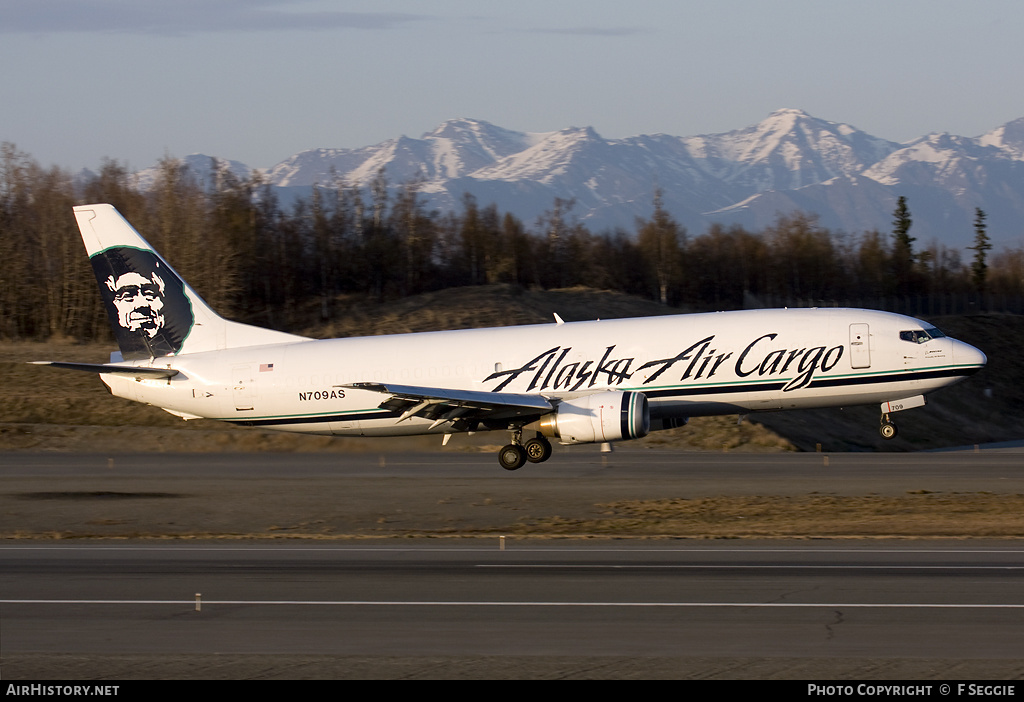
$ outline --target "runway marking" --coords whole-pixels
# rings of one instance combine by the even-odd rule
[[[835,553],[847,555],[870,554],[996,554],[1015,555],[1024,554],[1024,548],[983,548],[979,549],[957,548],[858,549],[854,548],[760,548],[756,547],[722,548],[595,548],[525,547],[509,536],[510,541],[506,547],[504,554],[598,553],[732,554],[739,553],[759,554],[792,553],[802,554]],[[495,553],[500,550],[496,547],[441,547],[437,546],[419,547],[350,547],[342,546],[298,547],[286,545],[272,546],[115,546],[81,545],[72,546],[38,545],[29,546],[13,545],[0,545],[0,551],[65,551],[91,552],[95,551],[192,552],[275,552],[318,553],[333,552],[356,553]]]
[[[775,565],[771,564],[649,564],[625,564],[619,565],[607,564],[479,564],[475,568],[508,569],[586,569],[591,570],[614,569],[689,569],[712,570],[735,569],[768,570],[790,570],[797,569],[808,570],[812,569],[827,570],[953,570],[961,571],[994,570],[1006,571],[1024,570],[1024,566],[1015,566],[927,565],[877,564],[879,565],[859,564],[830,565],[796,564]]]
[[[826,608],[835,609],[868,608],[946,609],[1024,609],[1024,604],[888,603],[802,603],[780,602],[608,602],[506,601],[383,601],[361,600],[335,601],[264,600],[202,600],[202,606],[221,605],[301,606],[369,606],[392,607],[592,607],[661,608]],[[2,599],[0,604],[103,605],[171,605],[194,606],[196,600],[48,600],[26,599],[22,600]]]

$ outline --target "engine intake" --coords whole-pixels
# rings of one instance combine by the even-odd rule
[[[546,436],[559,438],[562,444],[591,443],[640,438],[647,435],[650,430],[650,416],[648,400],[643,393],[627,391],[609,391],[561,401],[555,412],[542,418],[538,424],[539,431]]]

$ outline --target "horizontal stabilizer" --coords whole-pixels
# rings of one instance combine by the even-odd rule
[[[170,368],[157,368],[120,365],[94,364],[87,363],[67,362],[36,361],[31,363],[37,365],[47,365],[59,368],[139,378],[157,379],[162,378],[167,379],[179,374],[178,370]]]

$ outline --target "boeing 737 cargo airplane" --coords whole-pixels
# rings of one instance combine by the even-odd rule
[[[325,340],[315,340],[229,321],[217,316],[111,205],[76,206],[75,214],[120,349],[107,364],[40,362],[59,367],[97,372],[114,395],[156,406],[184,419],[211,418],[240,425],[317,434],[363,436],[442,434],[488,430],[509,431],[512,440],[498,452],[499,464],[508,471],[551,456],[550,436],[566,444],[623,441],[684,424],[688,417],[879,403],[883,437],[896,435],[891,413],[925,405],[925,394],[953,384],[981,369],[988,359],[979,349],[948,337],[929,324],[910,317],[860,309],[776,309],[565,323],[556,316],[551,324]]]

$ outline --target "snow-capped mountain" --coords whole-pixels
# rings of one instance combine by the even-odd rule
[[[782,108],[752,127],[722,134],[684,138],[683,142],[691,156],[701,161],[704,170],[726,181],[754,191],[777,190],[790,190],[822,182],[837,176],[854,175],[900,148],[899,144],[875,138],[848,125],[816,119],[799,110]]]
[[[380,168],[385,168],[390,182],[399,183],[418,177],[434,182],[467,176],[508,156],[522,152],[545,138],[547,134],[531,134],[511,131],[479,120],[459,119],[447,121],[418,140],[404,136],[375,145],[357,149],[319,149],[300,153],[271,168],[267,174],[271,183],[285,187],[296,186],[327,185],[338,177],[350,183],[365,183],[374,177]]]
[[[853,234],[873,229],[888,233],[897,196],[907,196],[914,222],[912,234],[925,244],[935,240],[957,249],[971,245],[974,207],[986,210],[990,235],[996,243],[1021,244],[1024,225],[1024,117],[975,138],[935,133],[901,144],[874,137],[847,124],[826,121],[794,109],[782,109],[753,126],[724,133],[697,136],[643,135],[617,140],[603,138],[590,127],[574,127],[547,133],[516,132],[480,120],[454,119],[415,139],[404,136],[357,149],[319,149],[299,153],[266,171],[269,182],[285,191],[303,193],[314,185],[367,185],[382,170],[393,188],[417,178],[428,208],[458,211],[467,192],[482,205],[493,204],[530,224],[553,206],[555,198],[575,202],[571,213],[596,233],[618,227],[633,233],[637,217],[650,217],[655,190],[661,190],[664,206],[690,231],[701,232],[710,222],[737,223],[757,230],[776,221],[780,213],[800,210],[816,214],[823,226]],[[193,164],[209,177],[210,158],[196,155],[186,160]],[[231,161],[232,171],[243,174],[247,167]]]
[[[988,146],[994,146],[1006,151],[1018,159],[1024,159],[1024,118],[1020,118],[995,129],[979,138],[979,143]]]
[[[765,226],[781,212],[796,210],[816,213],[824,226],[854,234],[873,229],[885,232],[891,231],[892,213],[898,196],[907,197],[914,222],[911,234],[925,245],[934,240],[951,247],[963,249],[973,243],[973,221],[976,207],[986,211],[989,236],[1000,245],[1024,244],[1024,120],[1017,120],[975,139],[947,134],[930,134],[902,145],[862,170],[799,188],[767,190],[710,215],[715,219],[731,221],[755,228]]]

